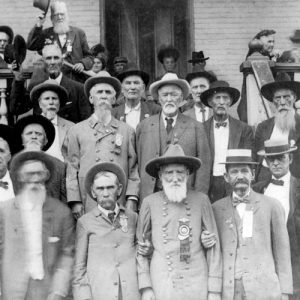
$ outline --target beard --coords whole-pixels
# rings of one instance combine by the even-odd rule
[[[295,130],[296,123],[295,120],[295,112],[293,109],[289,109],[289,110],[286,111],[286,110],[277,111],[275,115],[275,124],[280,130],[284,132],[288,132],[291,130]]]
[[[162,177],[162,182],[163,190],[165,194],[170,202],[179,203],[186,199],[187,193],[187,182],[186,178],[183,182],[177,183],[170,183],[165,180]]]
[[[55,33],[59,35],[60,34],[64,34],[68,32],[69,30],[69,24],[68,19],[66,19],[62,22],[57,22],[53,24],[53,30]]]
[[[32,205],[33,207],[43,205],[46,199],[47,194],[45,185],[41,183],[28,183],[24,184],[22,189],[19,195],[18,196],[20,200],[20,205]]]
[[[45,112],[45,117],[49,120],[53,120],[57,114],[57,110],[55,109],[47,109]]]
[[[29,141],[25,144],[23,145],[25,150],[30,151],[39,151],[43,148],[42,143],[37,140],[31,140]]]

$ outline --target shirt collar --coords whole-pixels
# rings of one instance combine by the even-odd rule
[[[60,85],[62,78],[62,74],[63,76],[62,72],[61,72],[58,77],[54,79],[59,85]],[[50,77],[49,79],[51,79]]]
[[[249,188],[248,192],[245,194],[243,198],[247,198],[251,195],[250,194],[251,189]],[[242,198],[239,196],[233,191],[232,194],[232,198],[236,197],[237,198]]]
[[[226,123],[228,126],[229,121],[228,117],[226,120],[222,121],[221,122],[222,123]],[[214,126],[216,123],[221,123],[218,121],[216,121],[213,117]]]
[[[272,174],[272,179],[279,180],[283,180],[285,184],[286,183],[290,182],[290,172],[287,173],[287,174],[279,178],[275,178]]]
[[[203,108],[196,105],[193,107],[195,107],[195,111],[198,113],[201,113],[201,109],[202,111],[204,108],[205,112],[208,110],[208,109],[209,108],[204,106]]]
[[[168,118],[172,118],[174,120],[173,123],[173,127],[175,124],[178,116],[178,112],[175,116],[171,117],[167,117],[163,112],[161,112],[162,118],[165,123],[167,121],[164,119]]]
[[[100,211],[102,213],[108,217],[108,214],[112,212],[111,210],[108,210],[102,207],[98,204],[98,206],[97,204],[98,208]],[[120,209],[117,203],[116,204],[114,211],[116,217],[117,216],[119,212]]]
[[[140,101],[135,107],[130,107],[126,104],[128,103],[125,103],[125,109],[124,113],[127,114],[131,112],[132,111],[140,111],[141,105]]]

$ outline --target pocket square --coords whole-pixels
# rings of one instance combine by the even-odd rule
[[[48,238],[48,242],[51,243],[55,243],[59,241],[60,240],[59,237],[53,236],[49,237]]]

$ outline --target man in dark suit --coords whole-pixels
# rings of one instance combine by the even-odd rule
[[[148,84],[149,80],[149,75],[146,73],[138,69],[136,65],[128,64],[127,68],[124,72],[120,73],[117,77],[120,81],[122,85],[122,92],[124,97],[125,103],[118,106],[112,112],[113,116],[117,119],[125,122],[135,130],[139,122],[146,118],[147,118],[160,112],[161,109],[160,106],[152,102],[148,102],[142,97]]]
[[[211,183],[209,191],[209,196],[212,203],[226,196],[230,191],[230,186],[224,181],[225,166],[219,163],[225,160],[227,149],[238,149],[236,148],[252,149],[254,145],[253,129],[248,125],[234,118],[229,115],[229,107],[236,103],[238,101],[240,94],[238,90],[229,86],[228,82],[220,81],[216,81],[211,84],[210,88],[202,93],[201,96],[202,103],[206,106],[212,108],[213,112],[213,116],[203,124],[208,138],[210,150],[213,159],[212,164]]]
[[[86,36],[83,30],[69,25],[69,20],[67,8],[65,2],[58,1],[51,3],[51,19],[53,27],[45,29],[42,28],[45,21],[45,17],[39,17],[37,23],[31,31],[30,31],[27,42],[27,49],[35,51],[41,51],[46,44],[56,43],[61,50],[66,61],[74,65],[72,70],[70,67],[66,67],[63,71],[64,74],[73,79],[79,78],[76,75],[84,70],[89,70],[92,66],[93,63]],[[76,74],[72,73],[72,71],[78,72]]]
[[[42,299],[53,300],[63,300],[68,294],[72,275],[74,248],[74,221],[69,208],[56,199],[49,196],[45,187],[52,179],[55,167],[51,158],[43,152],[30,151],[17,154],[13,159],[11,165],[11,171],[12,179],[17,196],[11,201],[7,201],[1,204],[0,214],[1,260],[1,292],[2,300],[16,299],[21,300],[25,299],[30,300]]]
[[[265,140],[272,139],[288,138],[291,141],[299,148],[293,155],[293,161],[290,167],[290,170],[293,175],[298,178],[300,177],[300,170],[299,166],[300,162],[300,153],[299,149],[300,143],[300,116],[295,112],[294,107],[295,101],[300,98],[300,82],[292,81],[286,73],[281,73],[277,75],[275,82],[269,83],[263,86],[261,90],[262,95],[269,101],[274,103],[275,109],[275,116],[258,124],[255,134],[255,153],[263,149]],[[260,181],[269,179],[272,176],[262,156],[257,159],[260,163],[260,164],[256,173],[256,181]]]
[[[264,144],[264,150],[259,151],[258,154],[264,156],[272,175],[271,179],[259,182],[253,185],[253,190],[273,198],[279,199],[285,211],[285,218],[289,235],[291,252],[291,257],[293,276],[293,296],[290,297],[291,300],[300,300],[300,179],[296,178],[290,174],[289,169],[290,165],[292,162],[292,154],[297,148],[297,147],[289,145],[288,140],[267,140]]]
[[[204,128],[202,124],[180,113],[179,110],[180,103],[189,95],[189,86],[187,81],[178,78],[175,73],[166,73],[162,79],[151,84],[150,91],[154,99],[159,99],[162,108],[162,112],[144,120],[138,125],[136,132],[136,137],[138,160],[139,171],[141,179],[140,202],[147,196],[162,189],[160,181],[146,173],[145,166],[148,161],[158,156],[163,154],[168,144],[178,143],[183,149],[186,155],[193,156],[201,159],[202,163],[202,167],[194,174],[190,176],[188,183],[189,188],[203,192],[207,194],[209,186],[209,176],[211,165],[211,157],[207,139]]]

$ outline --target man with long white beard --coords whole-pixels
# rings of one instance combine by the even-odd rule
[[[270,139],[287,139],[298,147],[298,151],[295,151],[293,161],[290,168],[292,175],[299,178],[300,174],[299,163],[300,165],[300,153],[299,149],[300,143],[300,114],[295,113],[294,106],[295,102],[300,98],[300,82],[290,80],[288,74],[284,73],[279,73],[276,77],[274,82],[262,86],[261,91],[262,94],[268,101],[273,102],[276,110],[275,116],[258,124],[255,135],[255,153],[264,149],[264,141]],[[257,181],[262,181],[271,179],[271,173],[262,157],[257,159],[260,164],[256,173],[256,177]]]
[[[139,254],[137,255],[139,287],[143,300],[194,300],[221,299],[222,277],[222,264],[220,248],[216,225],[210,202],[207,196],[200,192],[190,190],[187,186],[188,177],[200,167],[201,163],[200,159],[190,156],[185,156],[183,150],[179,144],[170,144],[164,155],[149,161],[145,168],[147,173],[156,178],[160,178],[163,190],[150,195],[144,199],[140,211],[137,232],[137,236],[140,243],[150,241],[153,245],[153,254],[151,258]],[[200,240],[201,232],[209,228],[213,229],[216,234],[216,241],[214,246],[205,253]]]
[[[39,17],[37,22],[33,29],[29,33],[27,41],[27,46],[29,50],[37,51],[41,51],[46,44],[56,43],[61,49],[65,60],[74,65],[73,69],[77,74],[85,70],[89,70],[92,66],[93,63],[85,32],[81,29],[69,25],[69,18],[66,3],[59,1],[55,1],[50,5],[51,13],[51,19],[53,27],[45,29],[42,28],[46,18],[43,16]],[[63,71],[64,74],[74,79],[73,75],[68,66]]]
[[[1,292],[2,300],[34,300],[38,299],[45,300],[57,300],[64,299],[68,295],[72,273],[74,248],[74,221],[69,208],[58,200],[49,196],[45,187],[52,179],[52,175],[55,167],[50,156],[42,152],[31,151],[18,153],[13,159],[11,165],[11,176],[17,196],[11,201],[2,202],[0,211],[1,217],[0,235],[1,239]]]

